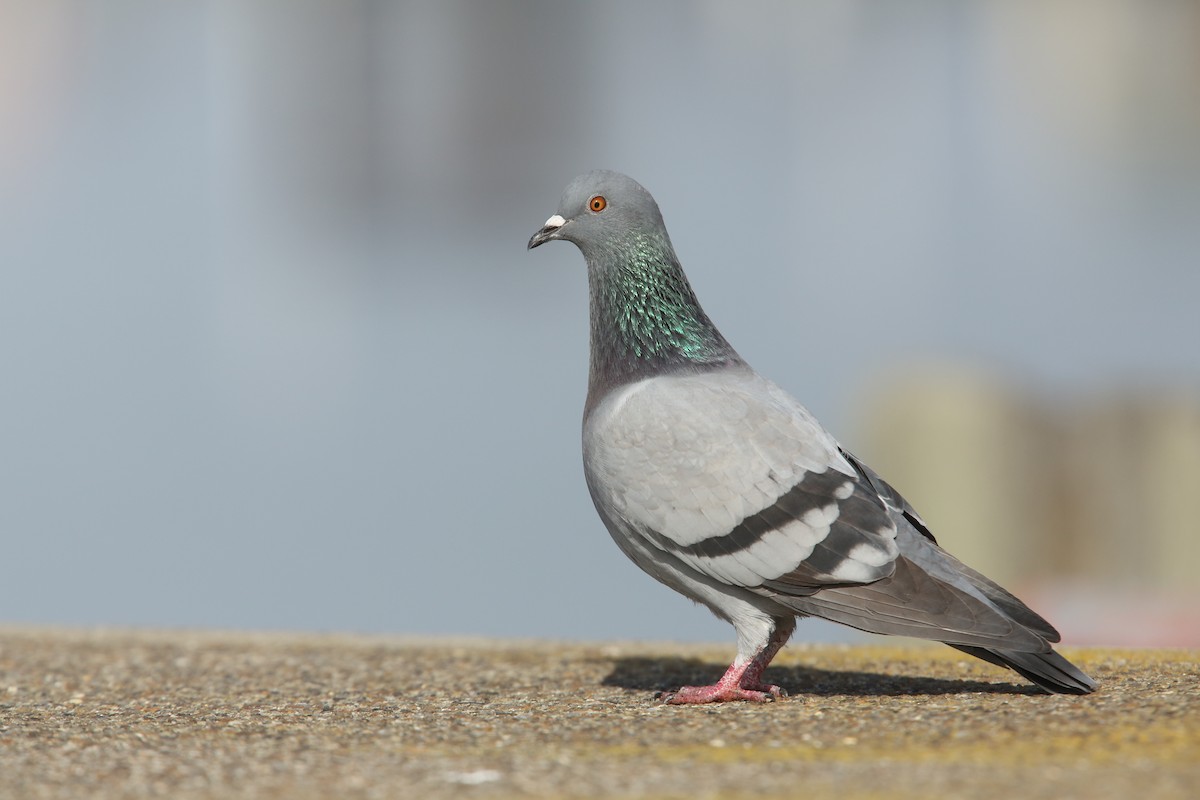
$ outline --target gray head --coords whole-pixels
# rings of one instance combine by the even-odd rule
[[[640,232],[660,237],[670,247],[659,208],[650,193],[634,180],[622,174],[606,170],[596,170],[575,178],[564,191],[557,211],[529,241],[527,248],[531,249],[547,242],[559,239],[574,242],[591,262],[591,256],[628,240],[631,234]]]
[[[670,372],[714,369],[745,364],[702,311],[668,238],[658,206],[650,194],[637,182],[619,173],[597,170],[574,179],[564,192],[558,210],[529,241],[530,249],[557,238],[576,243],[588,264],[591,359],[587,410],[613,388],[638,379]]]

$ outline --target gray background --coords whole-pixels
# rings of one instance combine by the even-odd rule
[[[579,466],[579,420],[586,374],[586,297],[582,258],[567,244],[524,251],[572,176],[598,166],[629,172],[657,195],[681,258],[709,313],[749,361],[798,396],[850,447],[870,461],[871,444],[856,438],[867,388],[914,363],[968,364],[1052,402],[1133,386],[1200,392],[1200,4],[1127,0],[1055,2],[556,3],[546,2],[3,2],[0,20],[0,620],[22,623],[317,629],[514,636],[729,639],[729,629],[640,574],[614,547],[591,509]],[[800,637],[835,635],[810,624]]]

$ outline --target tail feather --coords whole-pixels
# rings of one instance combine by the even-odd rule
[[[821,591],[810,597],[776,597],[779,601],[803,614],[824,618],[873,633],[908,636],[970,646],[999,648],[1003,650],[1039,652],[1049,649],[1046,639],[1035,629],[1028,628],[990,602],[980,590],[968,591],[969,584],[960,578],[957,586],[934,575],[919,564],[902,555],[897,561],[894,575],[871,584],[833,587]]]
[[[1097,686],[1096,682],[1065,658],[1053,650],[1043,653],[1017,652],[954,644],[949,645],[954,648],[993,664],[1011,669],[1050,693],[1083,695],[1093,692]]]

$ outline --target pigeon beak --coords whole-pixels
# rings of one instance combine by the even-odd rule
[[[532,236],[528,243],[527,249],[532,249],[551,240],[558,238],[557,233],[567,221],[560,215],[556,214],[549,218],[541,229]]]

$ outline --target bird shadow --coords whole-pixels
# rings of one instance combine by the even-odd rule
[[[974,693],[1017,695],[1030,695],[1043,693],[1037,687],[1018,684],[891,675],[858,671],[834,671],[805,666],[771,666],[765,674],[763,680],[778,685],[790,695],[877,697],[898,696],[929,696]],[[694,658],[674,657],[621,657],[616,659],[612,670],[602,681],[602,685],[634,690],[671,691],[685,685],[702,685],[714,683],[724,673],[726,666]]]

